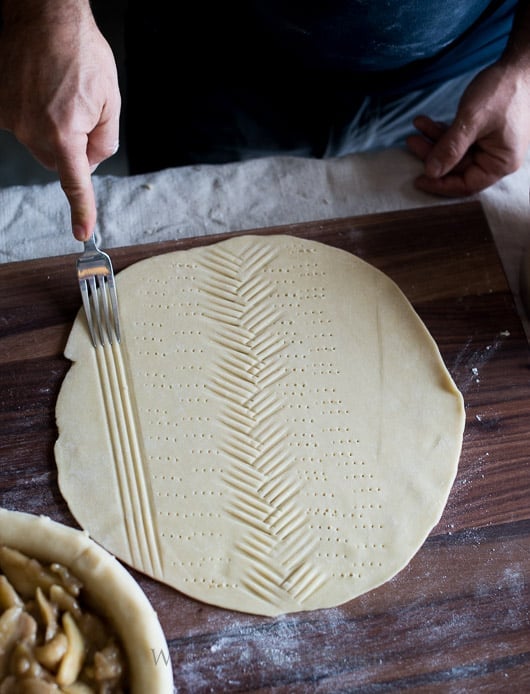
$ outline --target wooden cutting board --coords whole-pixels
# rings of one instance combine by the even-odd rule
[[[153,653],[160,667],[172,667],[178,692],[293,692],[386,691],[395,687],[420,692],[530,690],[530,366],[528,345],[480,204],[462,204],[271,228],[251,233],[291,233],[352,251],[392,277],[409,298],[436,340],[447,365],[466,401],[467,421],[459,472],[442,519],[411,563],[393,581],[336,609],[267,618],[227,611],[201,604],[132,570],[158,612],[169,643],[169,653]],[[56,436],[54,403],[69,365],[61,354],[81,300],[75,277],[75,255],[0,265],[0,505],[6,508],[47,515],[70,526],[76,524],[58,490],[53,448]],[[144,257],[217,241],[227,235],[110,250],[116,271]],[[79,425],[83,420],[83,404],[80,396]]]

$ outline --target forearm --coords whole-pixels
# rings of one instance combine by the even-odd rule
[[[0,0],[0,15],[5,26],[9,25],[30,22],[36,20],[50,22],[60,22],[78,20],[92,16],[89,0]]]
[[[499,61],[507,66],[513,67],[530,72],[530,0],[520,0],[515,13],[512,30],[505,51]]]
[[[90,4],[90,0],[0,0],[0,47],[7,43],[7,50],[11,53],[16,50],[17,42],[30,40],[37,43],[50,44],[53,50],[60,51],[66,48],[63,44],[64,39],[74,40],[77,36],[80,43],[82,34],[95,30],[96,25]]]

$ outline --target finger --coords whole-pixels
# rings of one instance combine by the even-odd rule
[[[99,123],[89,135],[87,147],[87,155],[89,163],[93,170],[103,161],[114,155],[118,151],[119,145],[119,116],[106,122],[100,121]]]
[[[422,162],[426,159],[432,149],[433,145],[430,141],[425,139],[423,136],[414,134],[406,138],[406,143],[407,147],[411,153],[418,157]]]
[[[409,136],[406,141],[409,151],[421,160],[424,161],[429,157],[434,145],[446,131],[448,127],[445,123],[434,121],[428,116],[421,115],[414,118],[413,124],[419,132]]]
[[[86,241],[93,233],[97,217],[95,199],[90,170],[90,165],[84,147],[81,151],[78,147],[67,152],[56,158],[56,165],[61,185],[70,205],[71,213],[72,232],[75,238],[80,241]]]
[[[434,121],[430,118],[426,116],[417,116],[413,121],[413,125],[418,129],[423,136],[434,142],[436,142],[447,131],[448,127],[446,124],[438,121]]]
[[[437,195],[449,197],[466,197],[476,194],[494,184],[500,177],[490,172],[485,171],[479,167],[473,164],[460,173],[451,173],[439,178],[433,178],[424,174],[416,178],[415,183],[416,187],[425,192]]]
[[[446,174],[462,161],[468,150],[478,137],[473,126],[469,122],[457,117],[454,122],[441,136],[434,144],[432,149],[425,161],[425,174],[432,178],[440,178]]]
[[[427,140],[423,137],[419,135],[412,135],[407,138],[406,143],[410,152],[422,161],[425,161],[429,156],[433,148],[433,143]],[[453,174],[463,174],[466,169],[472,164],[472,156],[468,152],[450,173]],[[431,178],[431,180],[438,180]]]

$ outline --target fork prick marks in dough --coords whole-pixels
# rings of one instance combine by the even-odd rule
[[[280,356],[286,344],[275,329],[280,317],[279,311],[268,301],[275,287],[266,270],[277,252],[255,240],[237,255],[213,246],[202,263],[209,276],[203,287],[204,299],[203,315],[215,322],[219,359],[214,365],[215,374],[210,383],[210,391],[225,402],[220,420],[224,431],[222,451],[229,461],[223,480],[230,492],[226,511],[245,528],[235,550],[244,567],[242,585],[255,596],[273,604],[280,604],[286,596],[300,605],[326,582],[326,576],[313,565],[312,558],[317,540],[308,528],[304,509],[298,506],[300,487],[294,472],[295,460],[285,443],[291,434],[284,422],[281,394],[274,386],[288,374]]]

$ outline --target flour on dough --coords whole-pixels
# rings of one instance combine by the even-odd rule
[[[265,615],[336,606],[378,586],[396,574],[410,561],[442,514],[457,469],[464,426],[464,405],[430,334],[398,287],[387,276],[351,254],[317,242],[286,236],[241,235],[210,245],[142,260],[117,276],[123,337],[120,347],[92,348],[82,312],[75,321],[65,353],[73,363],[63,383],[56,409],[59,436],[55,449],[60,488],[74,516],[95,540],[127,563],[194,598],[226,608]]]

